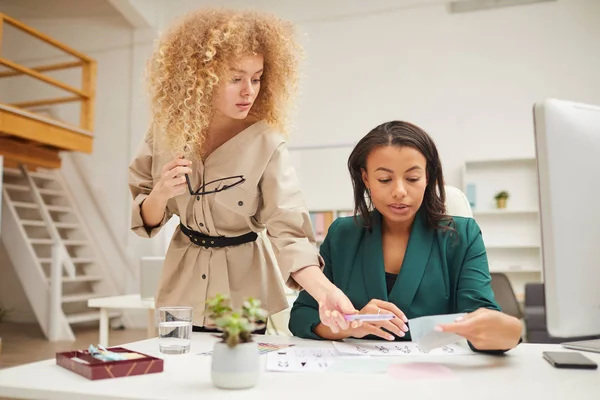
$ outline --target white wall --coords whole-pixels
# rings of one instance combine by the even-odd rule
[[[379,123],[393,119],[404,119],[420,125],[433,135],[440,149],[448,183],[459,186],[460,168],[466,159],[529,156],[534,154],[531,106],[535,100],[548,96],[563,97],[581,101],[600,102],[599,86],[600,54],[597,50],[600,27],[589,15],[600,12],[599,2],[572,1],[460,15],[448,15],[443,5],[347,19],[304,24],[309,37],[306,88],[298,123],[297,143],[304,144],[353,142]],[[328,177],[310,188],[323,194],[319,207],[326,207],[328,200]],[[572,70],[577,70],[577,75],[568,78]]]
[[[532,113],[532,102],[548,96],[600,104],[600,51],[600,1],[566,0],[463,14],[448,14],[441,1],[384,0],[371,2],[351,0],[289,2],[255,1],[219,1],[220,5],[234,4],[270,10],[299,22],[300,31],[306,34],[306,67],[304,71],[303,88],[292,145],[302,146],[354,143],[379,123],[393,119],[409,120],[425,128],[435,139],[440,149],[448,184],[460,185],[460,168],[466,159],[534,156]],[[303,151],[295,156],[307,200],[313,209],[351,207],[350,187],[345,162],[350,148],[334,150],[327,158],[323,150]],[[165,21],[185,10],[197,7],[198,1],[174,1],[165,16]],[[315,175],[316,169],[325,172]]]

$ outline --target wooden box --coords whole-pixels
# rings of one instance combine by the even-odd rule
[[[106,349],[110,351],[120,353],[120,352],[141,354],[144,357],[129,360],[113,361],[104,361],[96,359],[87,351],[80,350],[56,353],[56,364],[91,380],[95,380],[140,375],[163,372],[163,360],[159,358],[136,352],[120,347],[114,347]]]

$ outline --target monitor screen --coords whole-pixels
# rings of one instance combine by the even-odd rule
[[[566,338],[600,334],[600,111],[600,107],[552,99],[548,99],[534,104],[535,143],[539,182],[540,219],[541,223],[543,275],[545,291],[547,330],[551,336]]]

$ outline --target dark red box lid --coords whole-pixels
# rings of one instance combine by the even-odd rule
[[[106,349],[114,352],[137,353],[144,357],[130,360],[113,361],[108,362],[96,359],[86,351],[79,350],[57,353],[56,356],[56,364],[91,380],[95,380],[140,375],[163,372],[163,360],[159,358],[154,357],[120,347],[114,347]]]

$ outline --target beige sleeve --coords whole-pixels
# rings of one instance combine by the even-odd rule
[[[164,225],[171,218],[173,214],[167,206],[162,220],[159,225],[152,227],[145,227],[141,213],[141,207],[143,202],[148,196],[153,188],[153,178],[152,174],[153,160],[153,148],[151,140],[146,137],[141,144],[135,157],[129,167],[129,188],[133,198],[132,206],[131,225],[131,230],[141,237],[150,238],[154,237]]]
[[[282,143],[276,150],[264,171],[260,186],[262,197],[262,202],[257,215],[257,219],[266,225],[267,234],[272,245],[283,279],[287,286],[293,289],[302,289],[296,281],[291,278],[291,274],[307,266],[318,266],[323,269],[324,264],[317,251],[309,213],[306,207],[299,183],[285,143]]]

